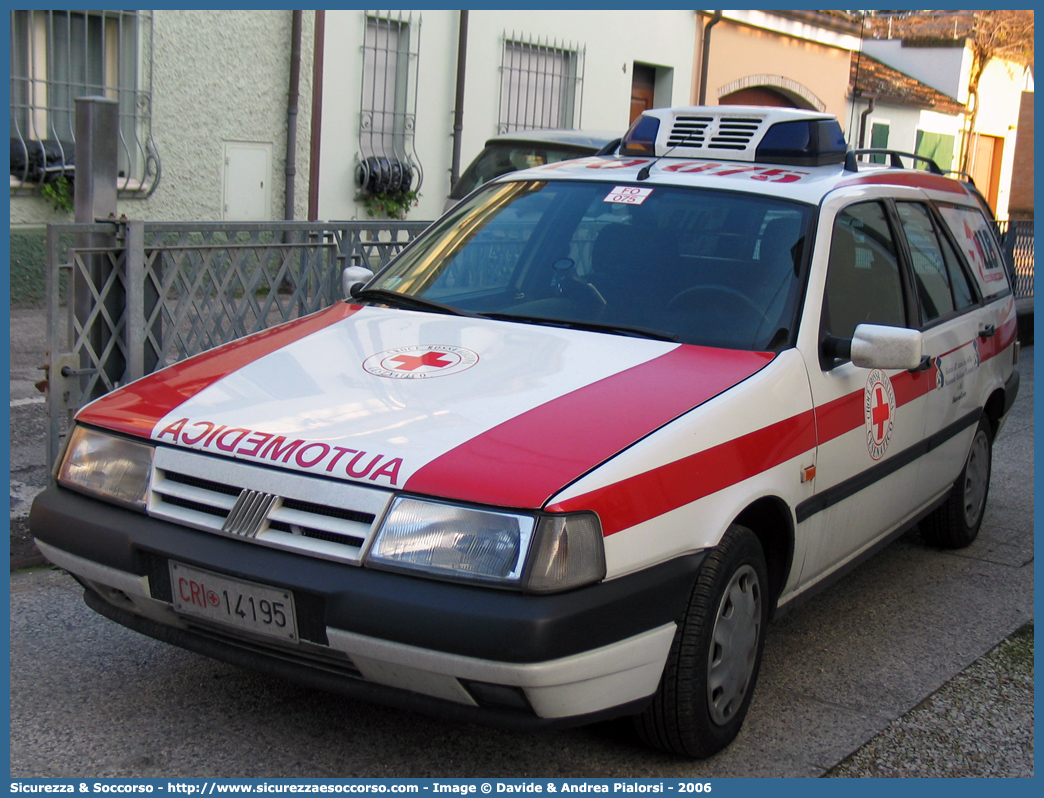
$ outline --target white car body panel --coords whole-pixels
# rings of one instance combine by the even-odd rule
[[[252,627],[216,613],[198,615],[209,634],[277,648],[277,658],[318,657],[355,679],[468,708],[562,720],[624,707],[637,712],[656,690],[675,641],[734,627],[745,641],[720,659],[738,665],[732,697],[745,713],[764,630],[771,612],[828,580],[950,498],[982,420],[998,431],[1018,389],[1016,311],[994,233],[972,194],[960,182],[922,171],[845,165],[844,142],[823,134],[823,166],[806,151],[775,163],[755,162],[761,141],[753,134],[733,161],[697,152],[735,148],[735,130],[830,119],[791,109],[660,109],[655,147],[636,137],[622,151],[651,154],[583,158],[510,174],[466,200],[350,300],[185,361],[94,401],[76,417],[99,446],[134,452],[146,505],[131,512],[119,491],[102,492],[94,482],[102,472],[87,450],[41,502],[44,534],[40,551],[84,581],[92,597],[188,636],[193,620],[175,612],[166,580],[177,563],[262,596],[292,595],[311,611],[293,646],[260,623]],[[939,275],[968,283],[965,301],[952,291],[949,311],[933,314],[926,284]],[[916,261],[901,216],[904,201],[924,206],[922,261]],[[721,601],[691,626],[706,573]],[[101,541],[96,560],[68,530],[81,522]],[[695,137],[735,113],[723,142]],[[742,592],[740,619],[721,622],[726,604]],[[256,500],[263,509],[239,527],[232,516]],[[520,704],[483,694],[472,682],[524,699]],[[702,290],[714,296],[703,305],[682,302]]]
[[[178,406],[156,423],[152,436],[157,442],[171,442],[173,435],[164,433],[183,419],[233,429],[242,429],[346,447],[366,455],[354,470],[364,469],[371,453],[401,460],[395,482],[388,477],[370,481],[385,487],[402,487],[418,469],[464,442],[529,409],[661,355],[677,345],[634,339],[600,337],[577,331],[454,317],[434,317],[429,313],[365,308],[345,320],[248,364]],[[403,357],[423,342],[473,351],[478,361],[466,371],[430,379],[409,378],[424,371],[404,372],[402,378],[379,377],[361,368],[358,363],[381,353],[403,350]],[[239,456],[252,449],[241,445],[224,450],[208,436],[190,447],[217,454]],[[331,465],[332,454],[306,468],[294,457],[285,464],[295,470],[322,473]],[[227,435],[222,443],[230,445],[236,438]]]
[[[812,485],[801,482],[802,467],[815,465],[815,449],[810,417],[811,403],[803,361],[796,351],[788,351],[738,386],[656,432],[569,487],[550,502],[548,507],[574,509],[590,506],[583,497],[588,494],[625,489],[627,484],[648,482],[648,491],[658,491],[655,475],[658,469],[669,471],[662,479],[669,485],[680,478],[714,485],[724,472],[732,478],[736,456],[729,444],[776,425],[807,425],[804,444],[796,444],[798,452],[781,463],[764,467],[751,464],[752,475],[719,489],[709,488],[704,496],[606,537],[606,553],[609,577],[630,573],[681,554],[715,546],[725,528],[748,506],[762,497],[779,497],[791,507],[813,494]],[[684,460],[704,453],[705,459],[690,469],[684,468]],[[773,396],[773,407],[765,407],[764,396]],[[684,489],[703,494],[696,485]]]

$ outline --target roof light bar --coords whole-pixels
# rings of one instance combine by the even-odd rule
[[[796,109],[747,106],[712,106],[659,109],[643,112],[624,136],[620,151],[621,155],[667,156],[811,166],[840,163],[845,160],[846,146],[841,128],[835,116]]]

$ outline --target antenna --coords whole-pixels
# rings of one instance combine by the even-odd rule
[[[640,169],[636,178],[637,181],[643,181],[649,178],[652,167],[658,163],[661,159],[668,156],[673,150],[687,142],[696,132],[696,130],[690,130],[682,139],[672,146],[662,155],[656,156],[654,160]]]

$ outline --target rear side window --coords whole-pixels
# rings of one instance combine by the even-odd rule
[[[899,202],[896,207],[909,247],[915,285],[922,322],[926,323],[973,305],[975,300],[969,280],[960,266],[957,256],[949,242],[937,227],[927,206],[921,203]]]
[[[1007,292],[1009,288],[1004,262],[1000,247],[991,225],[979,209],[961,206],[947,205],[939,205],[940,212],[947,226],[950,230],[964,258],[968,263],[983,296],[989,298]]]

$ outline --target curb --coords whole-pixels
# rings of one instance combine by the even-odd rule
[[[12,558],[10,562],[10,572],[12,573],[26,569],[44,566],[49,564],[47,560],[41,555],[38,554],[34,555],[29,555],[17,558]]]
[[[10,556],[10,572],[13,573],[20,570],[48,565],[49,561],[45,559],[28,533],[28,516],[11,517],[11,540],[9,544]]]

